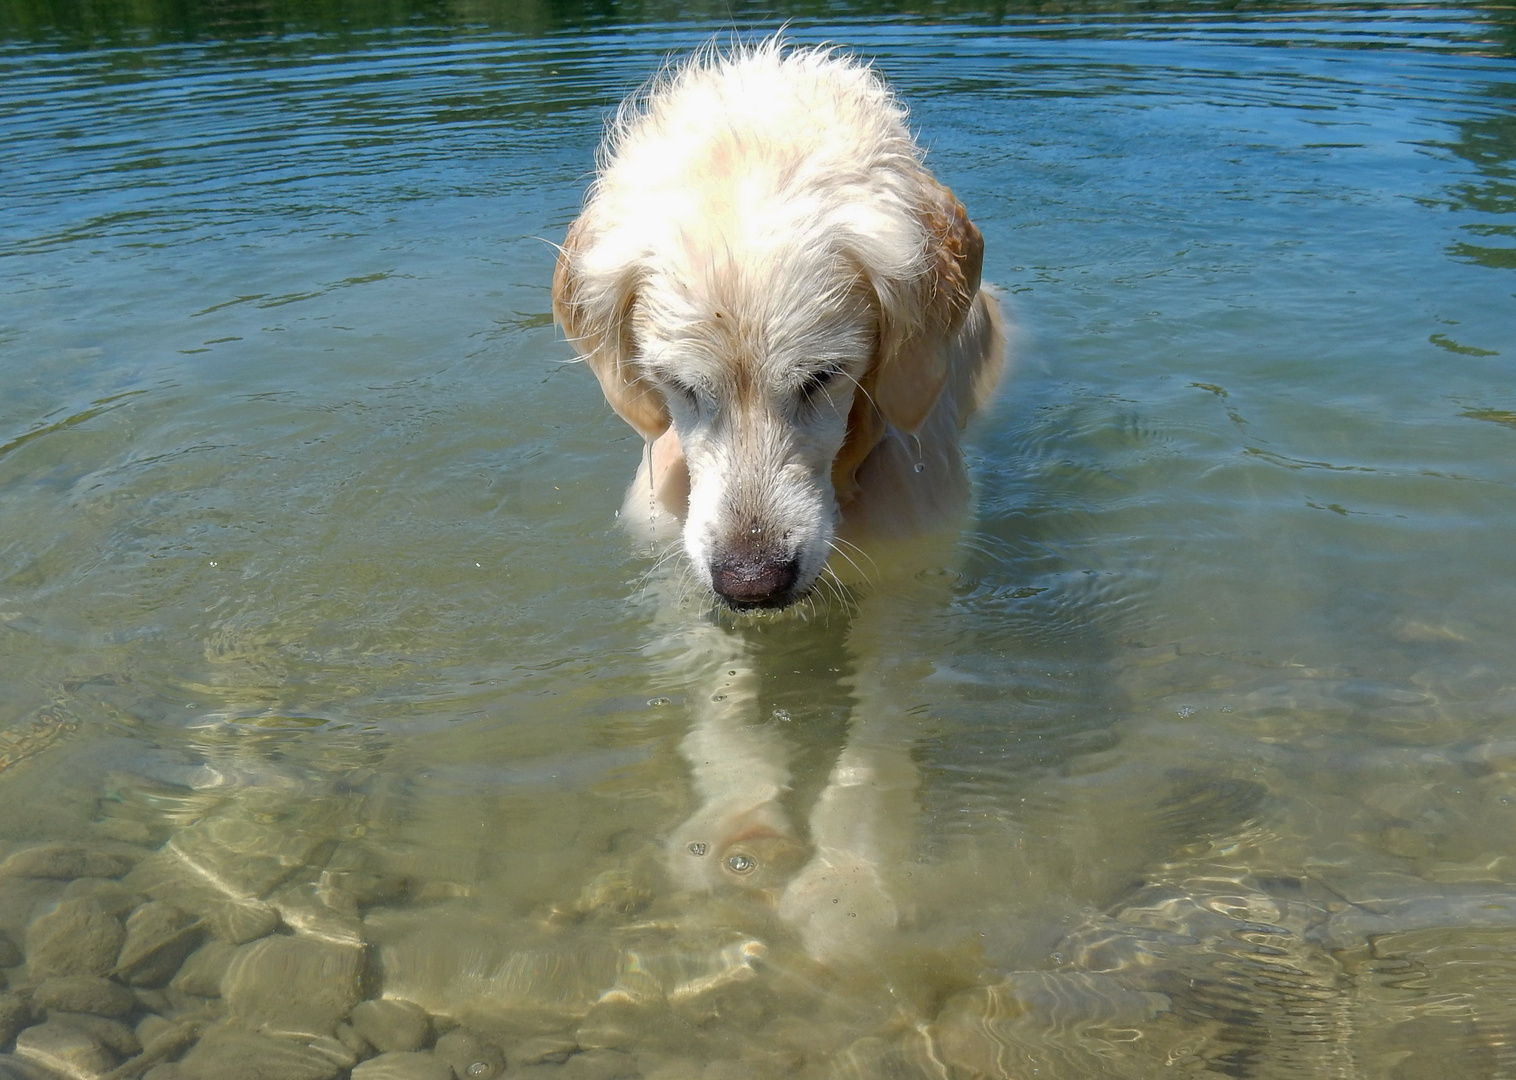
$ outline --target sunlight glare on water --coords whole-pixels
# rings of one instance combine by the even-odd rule
[[[864,4],[679,19],[521,5],[309,11],[18,6],[0,16],[0,951],[0,1076],[102,1075],[123,1062],[156,1080],[376,1076],[751,1077],[1491,1077],[1516,1070],[1516,220],[1516,19],[1498,5],[1256,4],[1245,10],[1204,5],[945,7],[927,16]],[[1011,376],[969,440],[979,515],[960,545],[868,621],[833,603],[746,629],[758,674],[720,694],[741,740],[786,762],[785,823],[718,851],[681,833],[699,807],[687,736],[711,689],[670,657],[673,614],[645,586],[651,562],[613,517],[641,450],[551,325],[553,251],[583,196],[604,116],[667,58],[733,29],[766,33],[786,17],[797,42],[835,41],[872,59],[905,99],[935,172],[970,208],[1015,326]],[[800,929],[778,900],[810,857],[834,764],[858,752],[877,770],[865,879]],[[687,853],[714,890],[672,870]]]

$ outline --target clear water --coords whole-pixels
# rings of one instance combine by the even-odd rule
[[[688,20],[458,8],[269,14],[91,23],[74,8],[18,7],[0,21],[0,826],[0,852],[41,839],[114,838],[153,847],[206,823],[234,823],[254,847],[359,850],[397,884],[363,909],[387,987],[441,1014],[567,1031],[633,968],[661,982],[665,1004],[630,1009],[628,1041],[645,1076],[1245,1076],[1484,1077],[1516,1074],[1516,20],[1497,5],[1265,4],[931,9],[922,16],[852,5],[789,11],[796,40],[836,40],[872,57],[909,103],[937,172],[971,208],[1018,328],[1012,376],[971,440],[978,523],[888,621],[858,628],[840,609],[754,631],[762,674],[749,732],[788,756],[798,839],[837,755],[887,699],[889,741],[914,777],[885,809],[880,877],[902,913],[898,927],[826,966],[808,959],[763,890],[683,893],[663,873],[665,841],[697,803],[682,742],[705,691],[647,648],[666,628],[641,588],[649,563],[612,517],[640,449],[550,326],[552,247],[577,209],[604,113],[669,55],[730,28],[772,28],[771,12]]]

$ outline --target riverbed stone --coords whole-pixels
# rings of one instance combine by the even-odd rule
[[[119,1055],[126,1057],[141,1052],[141,1044],[131,1027],[120,1021],[91,1014],[60,1012],[50,1013],[48,1021],[68,1024],[86,1032]]]
[[[432,1053],[424,1052],[393,1052],[383,1054],[360,1064],[351,1073],[352,1080],[454,1080],[454,1071],[450,1066]]]
[[[510,1049],[508,1056],[512,1063],[521,1065],[550,1064],[562,1064],[581,1049],[575,1039],[559,1034],[531,1037]]]
[[[209,903],[203,910],[208,927],[218,938],[236,945],[244,944],[272,934],[281,926],[282,920],[280,914],[272,905],[256,900],[231,900]]]
[[[33,1004],[35,1008],[49,1012],[87,1013],[120,1020],[128,1016],[137,1009],[137,998],[128,988],[112,980],[95,976],[63,976],[46,979],[33,992]]]
[[[204,820],[180,830],[157,853],[142,862],[127,878],[128,883],[159,898],[171,899],[164,881],[198,882],[230,899],[251,899],[264,897],[297,870],[319,859],[323,841],[309,834],[281,829],[277,823],[265,823],[248,816],[231,814]]]
[[[506,1056],[499,1046],[466,1029],[458,1028],[438,1038],[435,1047],[435,1054],[452,1068],[455,1076],[469,1080],[494,1080],[505,1071]]]
[[[141,1080],[191,1080],[187,1073],[176,1063],[170,1062],[156,1065],[148,1069],[142,1076]]]
[[[0,879],[0,932],[18,942],[23,939],[25,930],[35,916],[53,904],[60,896],[65,886],[64,882],[52,879],[15,878],[11,879]]]
[[[314,882],[302,882],[282,888],[268,898],[268,903],[277,910],[283,923],[299,933],[329,941],[357,946],[364,942],[363,925],[357,914],[356,904],[344,895],[333,895],[333,891],[319,889]]]
[[[361,1060],[373,1056],[377,1049],[349,1023],[339,1024],[335,1032],[335,1037],[354,1054],[355,1058]]]
[[[160,1063],[177,1057],[200,1037],[205,1025],[197,1021],[170,1023],[154,1030],[151,1038],[141,1038],[142,1052],[119,1067],[107,1080],[127,1080],[146,1072]],[[143,1030],[139,1027],[139,1038]]]
[[[202,945],[187,957],[170,983],[172,988],[181,992],[209,998],[220,996],[222,981],[233,957],[237,951],[237,947],[229,942],[211,939]]]
[[[80,878],[67,883],[59,897],[64,900],[90,898],[104,911],[112,915],[124,917],[148,899],[145,895],[129,888],[117,880],[102,878]]]
[[[0,968],[17,966],[23,962],[23,955],[19,946],[5,932],[0,932]]]
[[[15,1056],[61,1076],[86,1078],[97,1077],[107,1073],[120,1063],[122,1057],[93,1034],[78,1025],[59,1020],[50,1020],[23,1030],[16,1038]]]
[[[363,971],[364,952],[360,948],[291,936],[272,936],[241,947],[232,958],[222,982],[222,994],[232,1018],[247,1029],[312,1038],[331,1035],[360,999],[359,987]]]
[[[591,1050],[572,1056],[566,1061],[559,1074],[563,1080],[620,1080],[640,1076],[636,1061],[632,1055],[614,1050]]]
[[[419,1006],[405,1000],[390,999],[362,1001],[351,1011],[350,1022],[357,1032],[382,1053],[418,1051],[430,1041],[432,1030],[431,1017]]]
[[[205,934],[204,928],[196,917],[167,901],[151,901],[136,908],[125,923],[126,937],[117,962],[116,974],[133,985],[156,987],[166,984],[178,970],[185,958],[199,945]]]
[[[9,1054],[0,1054],[0,1080],[54,1080],[53,1076],[44,1072],[20,1059]]]
[[[126,936],[125,930],[118,918],[102,908],[94,898],[87,897],[59,901],[52,910],[36,918],[27,929],[25,943],[26,958],[33,972],[42,977],[76,975],[104,976],[112,972]]]
[[[137,860],[127,853],[84,845],[65,843],[49,843],[18,850],[0,862],[0,877],[41,878],[68,880],[79,878],[119,878],[130,870]]]
[[[304,1042],[271,1037],[241,1030],[229,1025],[221,1025],[210,1030],[177,1065],[186,1080],[333,1080],[347,1070],[341,1062]]]
[[[7,1045],[24,1026],[31,1022],[31,1011],[25,999],[14,993],[0,993],[0,1046]]]

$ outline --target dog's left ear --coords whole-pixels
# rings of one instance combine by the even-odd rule
[[[594,240],[584,214],[572,224],[560,252],[553,277],[552,302],[554,317],[578,353],[594,373],[610,406],[648,442],[655,440],[669,427],[670,421],[662,394],[642,377],[635,364],[636,348],[630,321],[637,298],[638,275],[635,267],[623,267],[611,275],[587,275],[581,266],[584,254]]]
[[[928,176],[921,177],[919,204],[915,209],[926,236],[925,271],[917,280],[903,285],[895,297],[881,297],[881,329],[874,400],[886,420],[900,430],[913,434],[923,424],[947,381],[951,340],[960,328],[979,290],[983,255],[983,237],[952,192]]]

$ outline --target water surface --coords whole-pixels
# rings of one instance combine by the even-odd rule
[[[1256,6],[735,10],[736,25],[843,43],[875,61],[907,101],[936,171],[970,207],[1017,328],[1012,373],[970,443],[978,522],[882,623],[858,628],[838,604],[753,631],[762,665],[752,730],[789,754],[797,832],[870,700],[848,632],[869,645],[918,782],[890,819],[899,929],[849,961],[810,960],[762,890],[682,892],[664,871],[666,838],[696,807],[682,742],[706,690],[659,659],[657,602],[642,589],[650,563],[613,520],[640,449],[550,325],[552,249],[578,208],[605,112],[664,60],[734,25],[649,11],[449,9],[109,19],[35,5],[0,20],[0,800],[0,855],[59,839],[279,862],[285,876],[238,886],[281,913],[278,934],[364,942],[369,993],[408,999],[507,1045],[548,1034],[627,1053],[642,1076],[815,1076],[1498,1076],[1516,1069],[1516,352],[1516,80],[1511,12],[1494,6],[1265,4]],[[0,904],[0,931],[21,943],[39,908]]]

